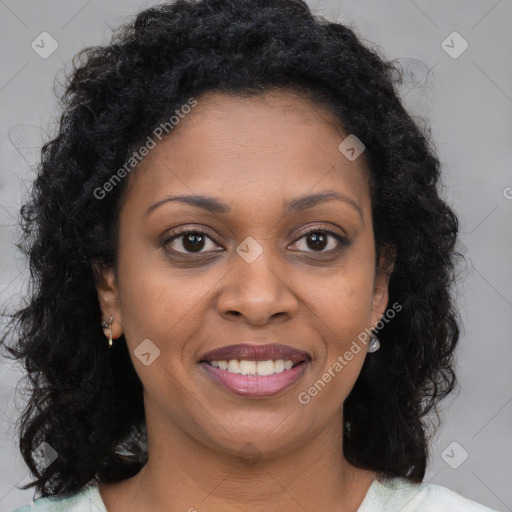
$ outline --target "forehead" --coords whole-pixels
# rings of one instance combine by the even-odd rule
[[[325,107],[294,91],[280,90],[257,95],[240,96],[216,92],[210,92],[196,98],[197,104],[144,159],[130,177],[131,194],[153,191],[153,196],[171,188],[178,192],[228,196],[245,200],[248,193],[261,196],[263,190],[289,196],[298,196],[318,186],[322,189],[334,187],[344,192],[350,191],[356,201],[368,193],[367,172],[363,157],[351,162],[340,152],[338,146],[347,136],[340,120]]]
[[[231,93],[210,91],[197,98],[197,105],[189,115],[173,129],[172,135],[177,139],[192,131],[208,132],[211,128],[222,129],[222,133],[231,131],[233,135],[241,137],[243,133],[258,132],[262,134],[279,131],[286,127],[280,138],[275,140],[275,143],[297,134],[297,128],[302,127],[317,128],[321,125],[341,134],[344,128],[339,118],[331,112],[325,103],[319,103],[311,99],[303,93],[289,89],[280,89],[276,88],[260,94],[253,94]]]

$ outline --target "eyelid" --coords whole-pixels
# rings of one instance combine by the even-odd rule
[[[196,233],[201,233],[209,236],[215,242],[220,245],[220,243],[217,239],[215,235],[213,235],[209,229],[200,225],[195,226],[185,225],[187,226],[179,227],[175,228],[170,236],[164,236],[164,242],[173,239],[179,235],[183,234]]]
[[[296,240],[297,241],[304,236],[312,232],[319,231],[325,232],[341,239],[347,240],[345,233],[341,234],[337,232],[334,228],[329,227],[325,225],[320,224],[318,225],[310,225],[305,228],[298,233]]]

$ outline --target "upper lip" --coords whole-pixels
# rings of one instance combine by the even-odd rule
[[[256,361],[273,360],[281,359],[286,360],[290,360],[296,363],[311,359],[307,352],[285,345],[276,343],[266,344],[257,344],[246,343],[226,346],[205,353],[201,358],[200,362],[205,361],[240,360],[252,360]]]

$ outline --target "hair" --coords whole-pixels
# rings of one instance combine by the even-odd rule
[[[109,351],[104,335],[96,288],[96,263],[116,267],[119,208],[128,178],[112,188],[105,200],[96,199],[94,191],[103,186],[158,126],[191,98],[210,91],[242,96],[263,94],[273,90],[296,91],[327,107],[349,134],[353,134],[365,144],[364,160],[369,171],[375,246],[379,255],[394,247],[396,259],[389,280],[389,303],[398,303],[402,310],[378,332],[382,349],[368,357],[344,405],[343,451],[347,460],[356,467],[422,482],[429,454],[429,410],[439,418],[437,405],[457,384],[453,366],[460,325],[450,288],[455,278],[455,245],[458,229],[457,217],[440,195],[440,164],[427,128],[420,128],[401,104],[398,90],[403,75],[396,61],[387,61],[377,49],[362,43],[354,29],[313,14],[303,0],[179,0],[143,10],[115,31],[109,44],[85,48],[75,55],[62,97],[56,136],[41,147],[41,158],[29,197],[20,209],[21,239],[16,245],[29,260],[30,284],[24,305],[11,314],[2,342],[12,357],[22,362],[30,398],[18,421],[20,452],[36,479],[21,488],[35,487],[43,496],[76,493],[92,481],[103,483],[120,481],[136,474],[148,460],[142,388],[122,335]],[[33,452],[46,441],[59,455],[49,466],[39,467]],[[13,336],[14,343],[8,347],[7,338]]]

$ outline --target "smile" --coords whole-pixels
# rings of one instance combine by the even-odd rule
[[[221,387],[239,396],[251,398],[259,398],[272,397],[285,392],[300,380],[309,366],[310,362],[308,359],[298,363],[282,359],[280,360],[252,361],[248,360],[235,360],[207,361],[199,362],[200,366],[211,380]]]

